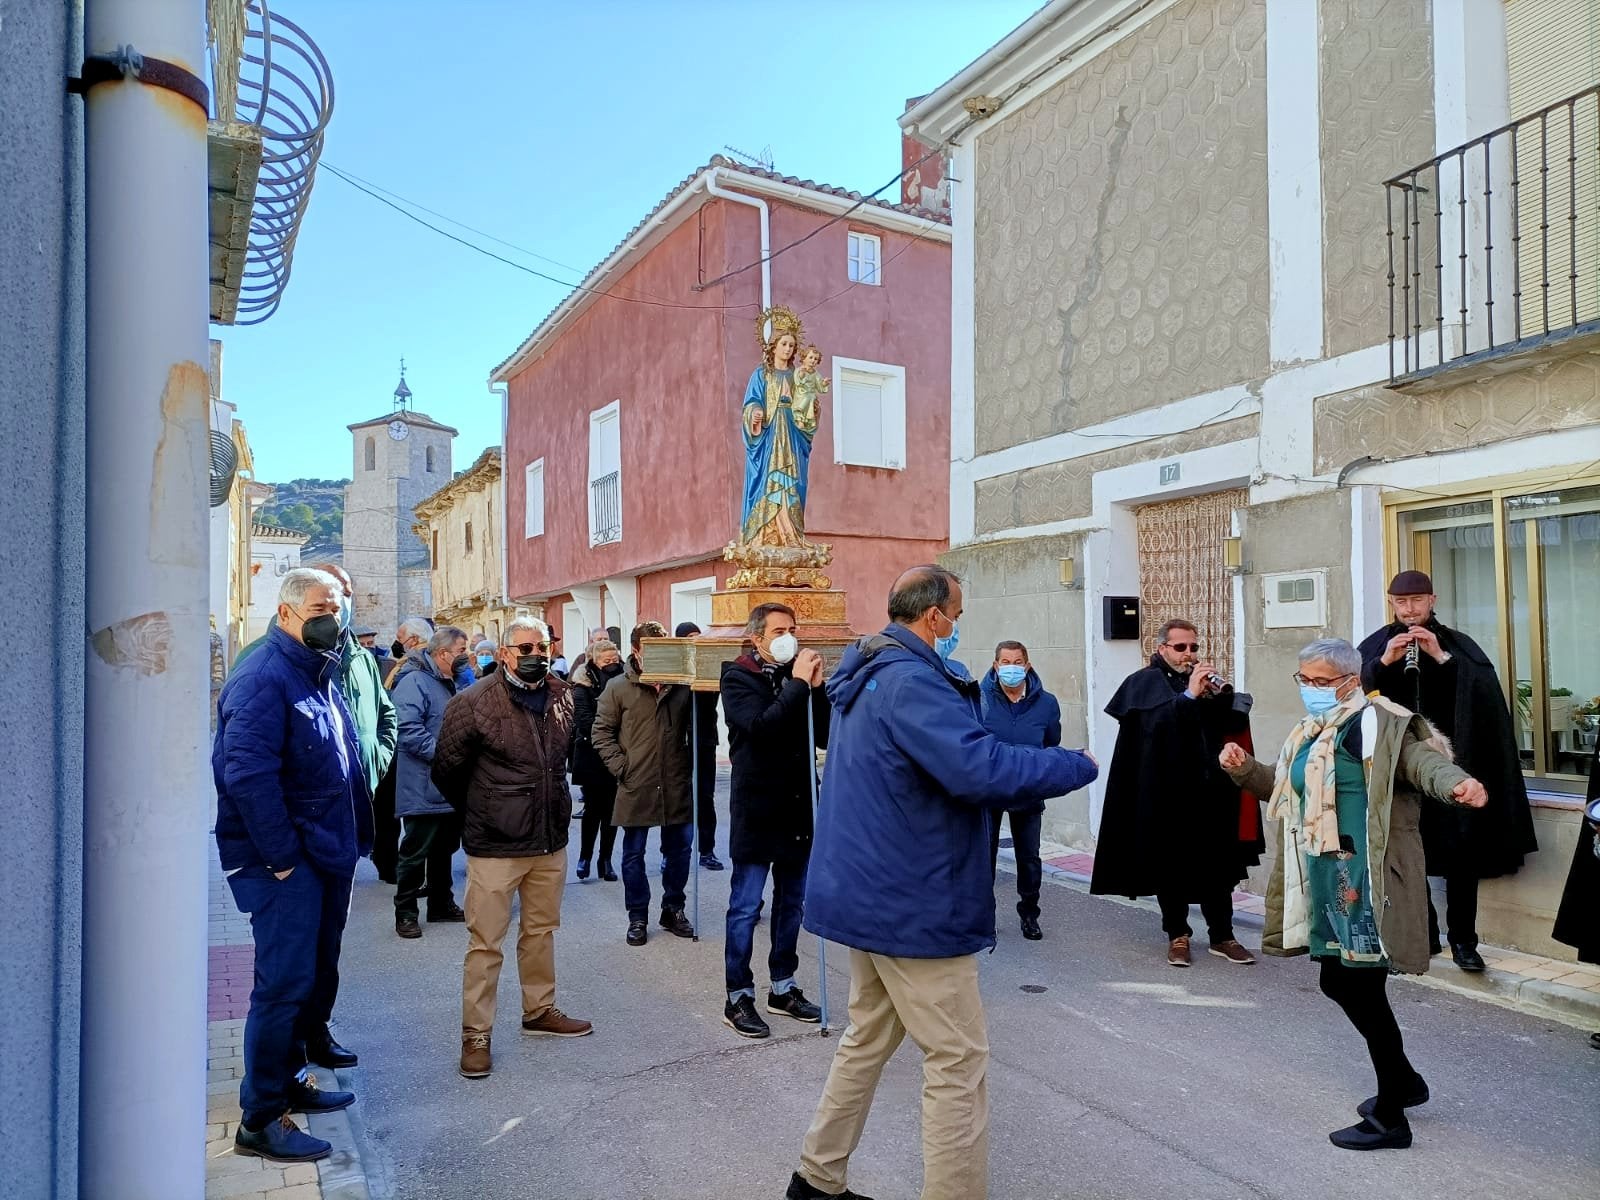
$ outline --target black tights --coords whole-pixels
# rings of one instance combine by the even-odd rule
[[[1391,1126],[1404,1123],[1404,1099],[1419,1087],[1421,1079],[1406,1057],[1402,1035],[1386,993],[1388,971],[1381,967],[1348,967],[1335,958],[1320,959],[1322,993],[1338,1004],[1357,1031],[1365,1038],[1377,1078],[1377,1103],[1373,1115],[1380,1124]]]
[[[596,870],[611,864],[617,828],[611,823],[616,791],[615,782],[602,781],[594,785],[584,784],[584,810],[580,820],[580,860],[588,863],[594,848],[597,833],[599,837],[599,861]]]

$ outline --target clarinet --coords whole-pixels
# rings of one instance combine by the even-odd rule
[[[1420,672],[1420,646],[1415,640],[1407,645],[1404,656],[1404,671],[1410,673]]]

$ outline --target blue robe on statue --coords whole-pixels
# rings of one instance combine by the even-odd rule
[[[762,367],[752,373],[742,405],[742,428],[746,452],[746,465],[741,522],[742,540],[749,544],[794,545],[803,540],[809,459],[817,422],[814,403],[796,411],[792,371]],[[753,433],[755,415],[761,415],[760,433]]]

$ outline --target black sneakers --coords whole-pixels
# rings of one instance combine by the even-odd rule
[[[753,1039],[764,1039],[770,1036],[770,1028],[755,1010],[753,999],[748,996],[742,996],[736,1001],[725,1004],[724,1024],[743,1037]]]
[[[825,1192],[811,1185],[796,1171],[792,1177],[785,1194],[785,1200],[873,1200],[871,1198],[848,1189],[837,1194]]]
[[[627,931],[626,941],[629,946],[644,946],[648,939],[648,931],[646,921],[630,921]]]
[[[784,993],[779,994],[769,991],[767,995],[766,1008],[769,1013],[788,1016],[798,1021],[809,1023],[819,1023],[821,1019],[821,1009],[806,998],[800,988],[795,987]]]
[[[681,909],[663,909],[660,916],[660,926],[677,936],[684,938],[692,938],[695,934],[693,926],[688,920]]]

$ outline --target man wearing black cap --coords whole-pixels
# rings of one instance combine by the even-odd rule
[[[1451,741],[1458,765],[1483,782],[1489,801],[1483,809],[1460,809],[1424,804],[1421,823],[1428,875],[1445,879],[1447,933],[1454,962],[1463,970],[1479,973],[1486,965],[1477,950],[1476,916],[1478,880],[1513,873],[1537,847],[1515,734],[1503,692],[1490,659],[1468,635],[1443,625],[1435,616],[1436,597],[1431,579],[1423,571],[1405,570],[1396,575],[1387,591],[1395,619],[1362,642],[1363,685],[1423,715]],[[1437,914],[1430,900],[1430,932],[1433,953],[1441,952]]]
[[[695,748],[697,775],[696,820],[699,834],[700,866],[713,872],[726,869],[715,853],[717,818],[714,799],[718,742],[718,692],[695,692],[697,744]],[[696,638],[703,632],[695,622],[683,621],[676,626],[674,636],[680,638]]]

